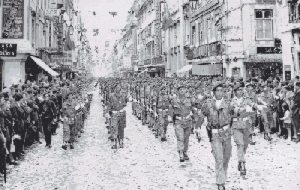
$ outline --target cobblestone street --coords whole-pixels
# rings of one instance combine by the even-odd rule
[[[107,138],[107,134],[100,106],[100,96],[95,92],[90,114],[86,123],[85,132],[73,150],[66,151],[61,148],[62,142],[62,127],[58,131],[58,135],[54,136],[53,148],[46,149],[44,143],[28,151],[23,162],[11,170],[9,174],[6,189],[31,189],[70,189],[74,190],[93,189],[165,189],[216,189],[215,182],[214,163],[209,142],[204,130],[202,143],[197,142],[195,137],[191,136],[189,155],[192,161],[180,164],[176,150],[176,141],[172,125],[168,129],[168,141],[164,144],[155,138],[151,131],[132,116],[128,106],[127,112],[128,117],[127,121],[125,148],[116,150],[110,149],[110,143]],[[227,189],[251,189],[255,190],[264,189],[268,190],[285,189],[295,190],[300,189],[299,181],[300,177],[300,153],[299,144],[292,143],[279,139],[275,139],[271,144],[266,142],[259,135],[257,144],[250,147],[247,156],[247,179],[240,179],[237,169],[236,149],[234,145],[229,171]]]

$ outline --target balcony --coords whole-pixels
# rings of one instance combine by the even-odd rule
[[[289,23],[300,23],[300,16],[295,14],[290,14],[289,17]]]
[[[289,23],[298,23],[300,22],[300,18],[299,11],[298,11],[300,7],[300,5],[297,4],[297,2],[290,2],[288,3],[289,19]]]

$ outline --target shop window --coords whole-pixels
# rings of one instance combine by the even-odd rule
[[[201,30],[203,30],[202,26],[202,22],[201,21],[198,25],[199,31],[199,44],[202,45],[203,37],[203,31]]]
[[[272,39],[273,37],[273,10],[266,9],[264,10],[255,10],[256,28],[256,38],[257,40]]]

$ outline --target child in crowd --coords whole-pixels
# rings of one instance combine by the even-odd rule
[[[285,139],[290,138],[291,140],[291,116],[288,104],[286,103],[285,102],[282,106],[282,108],[284,112],[284,117],[279,119],[282,120],[283,120],[283,126],[284,130],[287,130],[288,134],[287,132],[287,136],[285,136]]]

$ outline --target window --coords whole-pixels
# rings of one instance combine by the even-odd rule
[[[203,41],[202,37],[203,39],[202,27],[202,23],[200,23],[198,24],[199,32],[199,39],[198,37],[199,41],[199,45],[202,45],[202,39]]]
[[[35,19],[32,19],[32,23],[30,24],[32,24],[31,29],[31,35],[32,47],[35,47]]]
[[[195,42],[196,38],[195,40],[196,36],[196,27],[194,26],[192,26],[192,32],[191,37],[192,35],[191,40],[191,44],[194,45],[195,45]]]
[[[261,39],[272,39],[273,37],[273,10],[255,10],[256,28],[256,39],[260,40]]]

